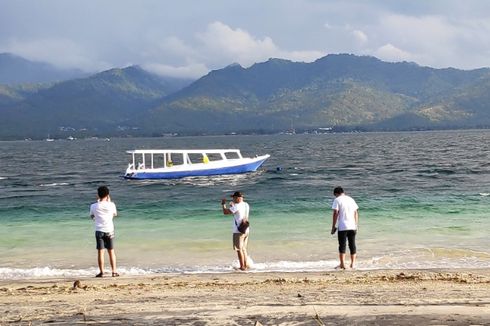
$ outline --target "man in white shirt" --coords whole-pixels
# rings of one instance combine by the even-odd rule
[[[359,208],[354,199],[346,195],[341,187],[336,187],[333,192],[335,197],[332,206],[333,213],[331,234],[333,235],[338,229],[339,255],[340,264],[337,268],[345,269],[345,263],[346,243],[348,239],[351,260],[350,268],[354,268],[356,259],[356,248],[355,239],[357,231],[359,218],[358,209]]]
[[[115,277],[119,276],[116,269],[116,256],[114,250],[114,229],[113,218],[117,216],[117,212],[115,204],[111,200],[109,194],[109,189],[105,186],[98,187],[98,201],[90,206],[90,215],[94,222],[95,227],[96,247],[98,251],[98,261],[99,273],[95,277],[103,277],[104,273],[104,249],[107,249],[112,270],[112,276]]]
[[[232,196],[233,200],[230,204],[229,208],[226,207],[226,199],[222,199],[221,203],[223,212],[226,215],[234,214],[233,225],[233,246],[235,251],[237,251],[238,258],[240,265],[240,270],[244,271],[249,268],[247,260],[247,250],[249,231],[248,223],[249,213],[249,205],[243,199],[243,194],[237,190]],[[241,227],[242,222],[245,222],[244,226]]]

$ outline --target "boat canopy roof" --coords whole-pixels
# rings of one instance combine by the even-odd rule
[[[160,150],[155,150],[147,149],[149,150],[144,149],[146,150],[134,150],[126,151],[127,153],[132,154],[165,154],[169,153],[176,154],[198,154],[205,153],[209,154],[220,153],[226,153],[233,152],[238,153],[241,151],[238,149],[200,149],[180,150],[176,149]]]

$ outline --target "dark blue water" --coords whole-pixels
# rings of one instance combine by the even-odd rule
[[[108,185],[120,215],[116,221],[117,251],[121,268],[125,273],[230,271],[236,257],[231,248],[231,220],[221,214],[219,200],[236,190],[244,191],[251,206],[252,231],[250,250],[257,271],[278,270],[328,270],[336,265],[336,239],[330,235],[332,189],[339,184],[359,203],[361,218],[358,240],[359,268],[490,267],[488,203],[490,199],[489,131],[451,131],[440,132],[303,135],[196,137],[58,141],[52,142],[34,141],[0,142],[0,277],[24,277],[92,273],[96,265],[91,221],[88,217],[88,205],[95,200],[96,188],[103,184]],[[181,149],[218,148],[239,148],[245,156],[271,154],[270,158],[257,173],[234,176],[205,177],[162,181],[129,181],[121,178],[130,158],[126,149]]]

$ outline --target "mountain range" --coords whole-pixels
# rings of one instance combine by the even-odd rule
[[[281,59],[273,59],[245,68],[235,64],[211,72],[197,80],[162,77],[133,66],[122,69],[117,68],[88,76],[54,82],[4,83],[0,86],[0,139],[42,138],[49,134],[56,137],[64,137],[70,134],[81,136],[154,136],[171,133],[187,134],[272,133],[294,129],[298,131],[335,130],[387,131],[462,128],[486,128],[490,126],[490,69],[460,70],[452,68],[436,69],[407,62],[391,63],[382,61],[373,57],[338,54],[325,56],[311,63],[294,62]]]
[[[0,84],[44,83],[55,82],[87,76],[89,75],[78,69],[62,69],[46,63],[31,61],[9,53],[0,53]]]

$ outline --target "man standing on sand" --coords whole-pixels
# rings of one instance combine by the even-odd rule
[[[113,218],[117,216],[117,212],[115,204],[110,199],[108,186],[100,186],[98,189],[98,201],[90,206],[90,215],[95,223],[95,229],[96,247],[98,251],[98,261],[99,273],[95,277],[103,277],[104,273],[104,248],[107,249],[112,270],[112,277],[116,277],[119,276],[116,269],[116,256],[114,250],[114,229]]]
[[[243,234],[239,229],[240,224],[244,221],[248,221],[249,215],[249,205],[243,199],[243,194],[237,190],[232,196],[233,200],[230,204],[229,208],[226,207],[226,199],[222,199],[221,203],[224,216],[234,214],[233,225],[233,246],[235,251],[237,251],[238,258],[240,265],[240,270],[244,271],[249,268],[247,260],[247,250],[249,231],[248,226]]]
[[[338,232],[339,256],[340,264],[337,268],[345,269],[345,264],[346,242],[348,242],[351,258],[350,268],[354,268],[356,259],[356,246],[355,241],[358,225],[359,218],[358,209],[359,208],[354,199],[346,195],[341,187],[336,187],[333,192],[335,197],[332,206],[333,213],[331,234],[333,235],[337,230],[336,226],[338,222]]]

